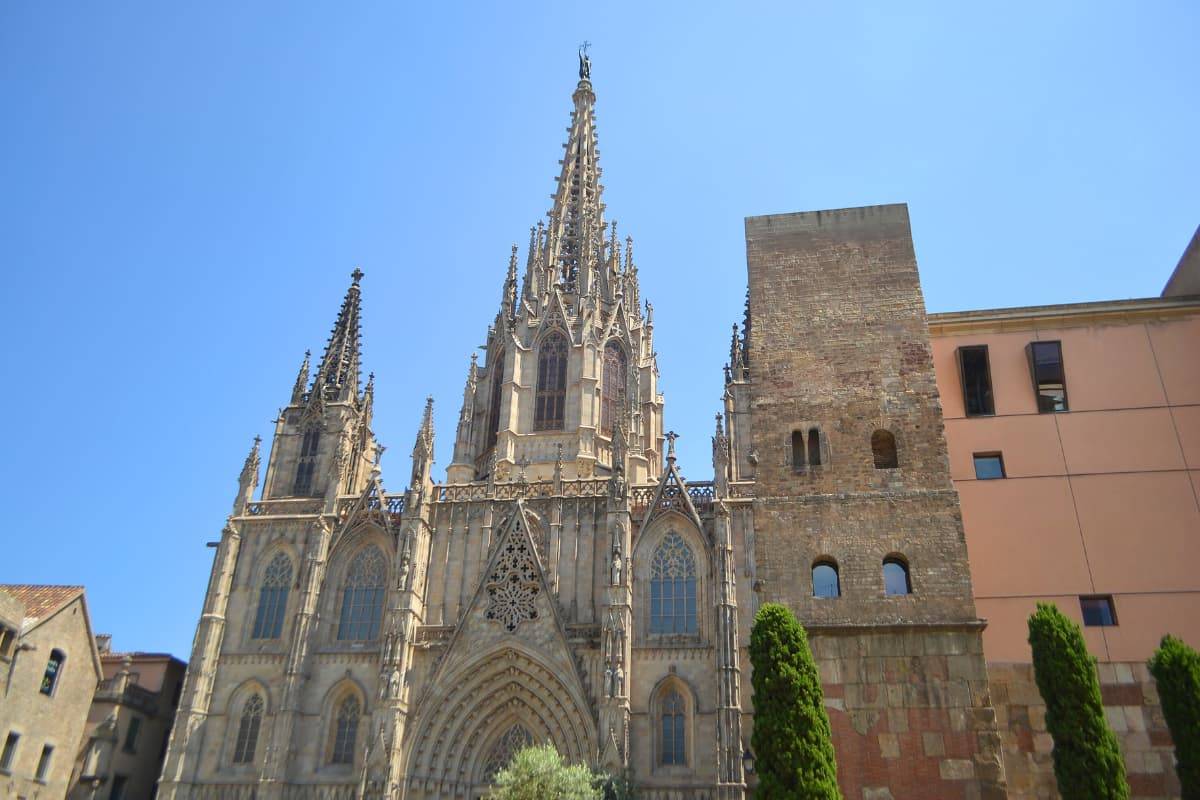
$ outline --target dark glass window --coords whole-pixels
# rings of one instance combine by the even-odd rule
[[[10,731],[7,735],[2,753],[0,753],[0,770],[10,771],[15,755],[16,749],[20,738],[20,734]]]
[[[840,589],[837,565],[829,561],[821,561],[814,564],[812,571],[813,583],[813,597],[834,598],[840,596]]]
[[[1006,478],[1002,455],[998,453],[978,453],[973,455],[976,478],[982,480]]]
[[[65,654],[60,650],[56,649],[51,651],[43,677],[40,688],[41,693],[49,696],[53,694],[58,679],[61,673],[62,667],[65,660]]]
[[[1116,626],[1117,622],[1113,598],[1109,595],[1102,596],[1088,596],[1080,597],[1081,610],[1085,626]]]
[[[331,759],[332,764],[353,764],[355,744],[360,716],[360,707],[358,699],[352,696],[342,701],[338,709],[335,721],[334,741]]]
[[[611,437],[614,423],[624,409],[627,377],[627,362],[625,354],[621,346],[614,341],[605,346],[602,381],[601,424],[601,434]]]
[[[234,749],[233,760],[234,764],[251,763],[254,759],[264,708],[264,703],[261,696],[256,693],[247,700],[243,707]]]
[[[964,396],[965,413],[969,416],[994,414],[994,407],[987,345],[958,347],[958,357]]]
[[[497,441],[500,424],[500,420],[503,380],[505,365],[505,352],[499,351],[494,366],[490,367],[491,393],[485,449],[493,447]]]
[[[534,429],[539,431],[546,430],[562,430],[564,423],[564,415],[568,357],[568,346],[565,337],[558,333],[552,333],[543,340],[539,350],[537,386],[535,402],[535,414]]]
[[[879,429],[872,434],[871,441],[875,469],[890,469],[898,467],[898,457],[895,437],[889,430]]]
[[[125,800],[126,794],[127,776],[116,775],[113,778],[112,788],[109,796],[109,800]]]
[[[50,745],[44,745],[37,765],[36,778],[39,781],[45,781],[49,768],[54,748]]]
[[[907,595],[912,593],[909,571],[907,564],[899,558],[892,557],[884,560],[883,565],[883,574],[885,586],[885,594],[890,596]]]
[[[822,465],[820,433],[818,429],[814,427],[809,430],[808,435],[808,460],[810,465],[815,466]]]
[[[663,697],[662,710],[662,747],[660,763],[664,765],[686,765],[685,716],[684,700],[677,690],[672,689]]]
[[[292,581],[293,572],[291,560],[282,552],[275,555],[265,571],[251,638],[260,639],[276,639],[281,635],[289,589]]]
[[[804,468],[806,463],[805,450],[805,439],[803,431],[794,431],[791,438],[792,456],[792,462],[793,468],[798,470]]]
[[[126,735],[123,745],[123,750],[130,753],[135,753],[137,738],[140,732],[141,720],[138,716],[133,716],[130,720],[129,727],[127,728]]]
[[[697,578],[695,557],[691,549],[677,532],[671,531],[664,538],[652,555],[650,584],[651,602],[650,632],[656,634],[697,634]]]
[[[1061,346],[1060,341],[1030,342],[1027,350],[1039,413],[1067,412],[1068,406]]]
[[[377,639],[380,627],[387,571],[387,564],[381,551],[376,546],[369,546],[356,555],[349,568],[344,586],[337,638],[343,641],[367,641]]]

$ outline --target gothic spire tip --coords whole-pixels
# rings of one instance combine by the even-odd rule
[[[356,267],[351,274],[353,285],[358,286],[365,274],[360,268]]]

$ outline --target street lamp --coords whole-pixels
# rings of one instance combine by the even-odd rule
[[[753,774],[755,770],[755,761],[754,756],[749,748],[745,748],[742,757],[743,766],[745,774]]]

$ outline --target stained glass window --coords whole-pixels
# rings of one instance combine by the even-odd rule
[[[697,634],[696,587],[696,566],[694,554],[678,533],[671,530],[654,551],[651,563],[650,599],[651,609],[650,632],[654,634]]]
[[[609,342],[605,348],[602,381],[601,434],[611,436],[615,422],[623,411],[625,401],[627,374],[627,362],[624,350],[615,342]]]
[[[40,688],[41,693],[47,695],[52,695],[61,672],[63,663],[65,660],[65,655],[61,650],[53,649],[47,662]]]
[[[347,573],[343,591],[342,605],[337,636],[338,640],[349,641],[377,640],[380,627],[385,589],[387,566],[383,555],[378,547],[370,546],[360,551],[354,558]]]
[[[558,333],[552,333],[543,340],[539,349],[537,388],[535,403],[535,430],[562,430],[564,423],[564,413],[566,390],[568,344],[564,336]]]
[[[292,563],[285,553],[280,552],[273,557],[264,574],[252,635],[256,639],[276,639],[281,635],[289,589],[293,574]]]
[[[234,748],[233,762],[238,764],[251,763],[254,759],[264,708],[262,696],[256,693],[247,699],[243,707]]]
[[[505,366],[505,353],[501,351],[497,354],[495,366],[489,367],[491,384],[491,394],[488,421],[486,448],[490,448],[496,443],[500,426],[500,417],[503,379]]]
[[[306,496],[312,494],[313,484],[313,478],[319,446],[320,434],[320,428],[312,427],[304,432],[293,490],[293,494],[299,496]]]
[[[671,689],[662,697],[661,717],[662,745],[660,763],[664,765],[686,765],[685,714],[684,698],[675,689]]]
[[[358,698],[351,696],[344,699],[339,706],[335,722],[334,742],[331,763],[336,764],[353,764],[356,739],[361,710]]]
[[[492,747],[485,762],[483,780],[488,783],[494,779],[497,773],[508,765],[516,752],[535,743],[533,737],[527,729],[519,723],[514,723],[495,743]]]

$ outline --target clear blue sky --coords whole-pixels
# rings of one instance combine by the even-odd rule
[[[773,4],[483,4],[471,9],[436,3],[6,3],[0,7],[0,318],[10,364],[0,405],[8,439],[0,475],[6,519],[0,581],[86,584],[96,629],[115,633],[115,647],[188,654],[217,538],[251,438],[269,434],[306,347],[320,352],[354,265],[364,269],[365,362],[378,376],[376,431],[389,450],[384,481],[400,491],[424,396],[436,396],[439,476],[448,461],[467,362],[496,310],[509,250],[548,209],[576,77],[575,46],[591,40],[608,213],[634,238],[644,296],[654,303],[667,424],[680,432],[681,464],[689,478],[711,478],[709,443],[731,323],[740,318],[745,282],[743,216],[907,201],[929,309],[935,311],[1157,295],[1200,219],[1200,6],[1193,2]]]

